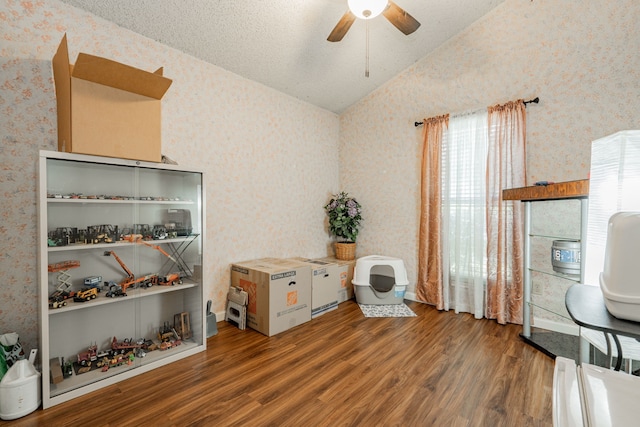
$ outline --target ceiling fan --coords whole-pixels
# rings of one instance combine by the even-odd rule
[[[391,0],[348,0],[348,9],[334,28],[326,40],[333,42],[341,41],[357,18],[368,20],[377,16],[383,14],[388,21],[406,35],[413,33],[421,25],[418,21]]]

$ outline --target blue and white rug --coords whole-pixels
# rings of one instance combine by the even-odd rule
[[[370,305],[358,304],[365,317],[416,317],[416,314],[404,303],[399,304],[385,305]]]

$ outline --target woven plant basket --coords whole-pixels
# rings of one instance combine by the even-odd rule
[[[355,260],[356,243],[354,242],[335,242],[335,257],[340,260]]]

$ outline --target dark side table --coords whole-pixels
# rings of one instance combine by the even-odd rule
[[[616,363],[615,370],[619,371],[621,366],[623,357],[622,348],[617,335],[621,335],[630,337],[640,340],[640,322],[619,319],[610,314],[605,305],[602,292],[599,286],[593,286],[581,284],[575,284],[570,287],[566,293],[565,298],[565,304],[568,312],[573,321],[580,326],[583,327],[604,332],[607,338],[608,356],[611,357],[611,350],[609,340],[606,334],[611,334],[615,342],[618,356]]]

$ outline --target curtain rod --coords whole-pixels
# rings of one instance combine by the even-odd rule
[[[528,101],[524,101],[525,106],[525,108],[527,104],[532,103],[538,104],[540,100],[539,97],[535,97],[534,99]],[[417,127],[423,125],[423,122],[414,122],[414,126]]]

